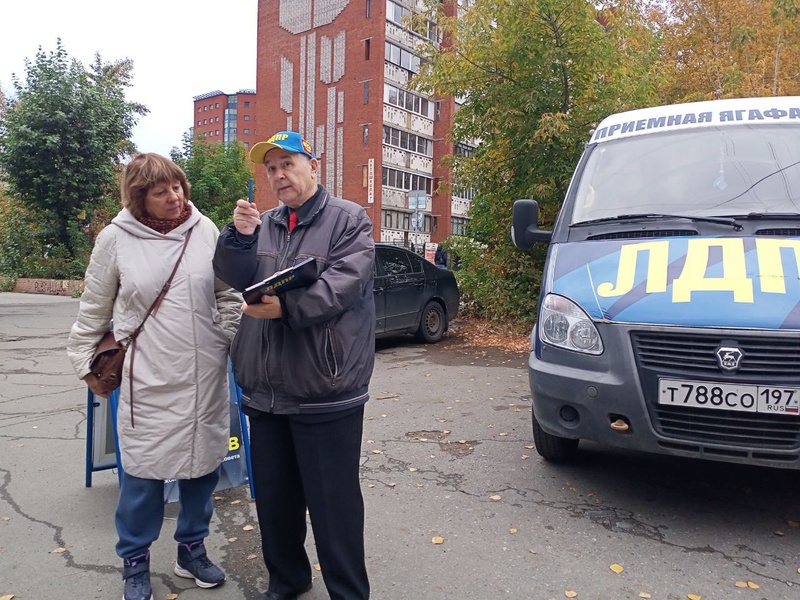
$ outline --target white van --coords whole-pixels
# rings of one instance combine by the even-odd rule
[[[538,230],[538,206],[534,200],[518,200],[514,206],[512,238],[518,248],[528,249],[536,242],[549,243],[536,324],[532,330],[529,368],[533,405],[533,435],[538,453],[550,462],[573,459],[581,438],[633,450],[800,470],[800,96],[710,101],[649,108],[609,116],[592,132],[552,231]]]

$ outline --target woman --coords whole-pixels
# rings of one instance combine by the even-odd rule
[[[229,397],[227,383],[227,353],[240,318],[241,296],[213,276],[212,260],[219,230],[189,202],[190,186],[182,169],[157,153],[137,154],[126,167],[121,184],[123,210],[98,235],[86,273],[78,317],[69,334],[68,355],[78,376],[97,394],[104,395],[96,376],[89,371],[95,347],[113,320],[114,337],[124,345],[145,317],[177,263],[173,280],[158,308],[152,312],[126,356],[119,401],[117,426],[123,473],[115,519],[118,536],[116,551],[123,560],[124,600],[147,600],[152,598],[149,570],[149,547],[159,536],[164,514],[164,479],[177,479],[181,505],[174,538],[178,543],[176,575],[194,579],[199,587],[208,588],[223,584],[226,575],[207,558],[204,542],[213,510],[212,495],[219,478],[219,468],[227,453],[229,433]],[[184,241],[191,230],[191,235],[182,256]],[[133,386],[129,381],[131,361]]]

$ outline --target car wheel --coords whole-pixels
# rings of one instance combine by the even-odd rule
[[[532,427],[535,446],[538,454],[549,462],[558,463],[567,463],[572,461],[575,457],[578,451],[579,439],[564,438],[546,433],[533,416],[532,421]]]
[[[429,301],[424,307],[420,324],[417,334],[418,339],[427,343],[435,343],[442,339],[447,326],[444,311],[438,303],[434,301]]]

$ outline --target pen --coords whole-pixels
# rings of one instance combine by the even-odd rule
[[[248,200],[249,204],[253,202],[253,196],[254,182],[253,178],[250,178],[249,183]]]

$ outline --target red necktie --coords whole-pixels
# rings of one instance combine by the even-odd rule
[[[295,227],[298,219],[297,214],[295,211],[291,211],[290,214],[288,228],[290,233]]]

